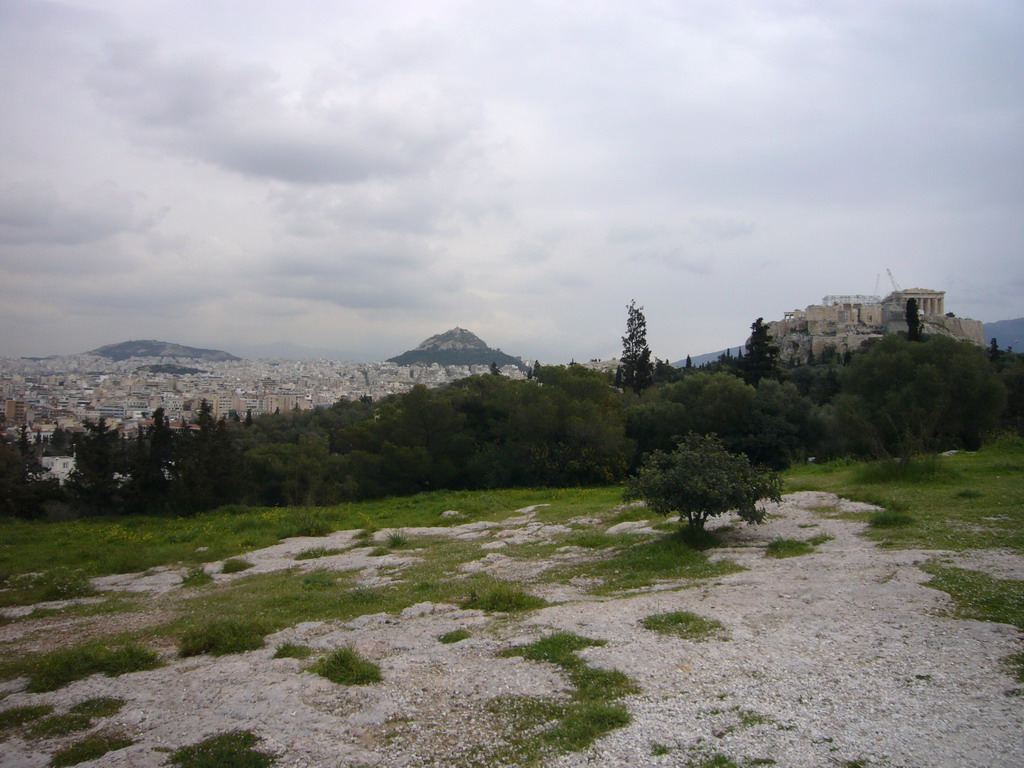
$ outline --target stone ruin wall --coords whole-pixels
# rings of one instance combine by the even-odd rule
[[[905,316],[906,301],[911,297],[918,300],[923,333],[927,335],[944,335],[985,345],[982,322],[967,318],[947,317],[945,313],[944,292],[927,289],[911,289],[892,293],[880,302],[838,302],[830,304],[810,305],[806,309],[787,312],[783,320],[768,323],[768,331],[779,347],[781,361],[785,364],[801,364],[813,360],[821,360],[823,356],[855,351],[872,339],[907,331]]]

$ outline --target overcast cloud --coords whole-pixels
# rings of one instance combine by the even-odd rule
[[[612,0],[527,2],[420,0],[280,3],[226,0],[0,0],[0,355],[67,354],[134,337],[231,350],[277,342],[340,350],[353,359],[384,359],[458,324],[510,353],[554,363],[618,355],[629,300],[644,306],[653,354],[672,360],[742,343],[754,318],[774,319],[831,294],[887,292],[889,268],[902,286],[946,290],[948,310],[986,322],[1024,316],[1024,5],[1014,0],[968,4],[925,1]]]

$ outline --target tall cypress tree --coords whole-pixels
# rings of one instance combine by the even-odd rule
[[[752,333],[747,345],[747,356],[740,358],[740,370],[745,381],[755,387],[765,378],[779,379],[780,371],[778,356],[779,352],[768,333],[768,326],[764,324],[763,318],[758,318],[751,326]]]
[[[908,328],[907,337],[908,341],[912,341],[916,342],[921,341],[919,309],[916,298],[909,298],[906,305],[905,315]]]
[[[646,322],[643,312],[643,307],[637,307],[633,299],[628,307],[626,334],[622,337],[623,351],[621,359],[622,367],[622,385],[638,394],[651,385],[653,381],[653,366],[651,362],[651,353],[646,340]]]

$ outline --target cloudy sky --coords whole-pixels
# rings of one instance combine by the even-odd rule
[[[278,341],[342,351],[349,359],[385,359],[457,324],[510,353],[554,363],[618,355],[629,300],[644,306],[653,355],[673,360],[743,342],[754,318],[773,319],[832,294],[890,291],[889,268],[901,286],[946,290],[948,310],[986,322],[1024,316],[1024,5],[1018,0],[967,3],[942,0],[436,0],[264,2],[260,0],[0,0],[0,355],[68,354],[123,340],[151,338],[232,351]]]

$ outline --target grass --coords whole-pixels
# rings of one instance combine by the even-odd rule
[[[58,567],[42,573],[25,574],[8,579],[4,591],[0,592],[0,607],[15,605],[30,605],[41,602],[66,600],[94,595],[97,591],[92,585],[84,571],[65,567]]]
[[[52,705],[31,705],[11,708],[0,711],[0,739],[4,732],[47,716],[52,713],[53,709]]]
[[[125,703],[123,699],[111,697],[98,697],[83,701],[73,706],[69,710],[70,713],[84,715],[93,718],[100,718],[112,716],[122,709]]]
[[[363,685],[378,682],[382,680],[380,667],[372,662],[362,657],[351,647],[343,647],[324,657],[307,669],[337,684],[346,685]]]
[[[471,637],[471,633],[464,629],[458,629],[443,634],[438,637],[438,641],[444,644],[453,644],[469,638]]]
[[[1024,582],[1013,579],[999,579],[977,571],[943,566],[934,560],[921,567],[933,577],[923,585],[947,592],[954,600],[953,615],[960,618],[1011,624],[1024,631]]]
[[[302,560],[315,559],[339,554],[344,550],[324,547],[314,547],[302,551],[295,555],[294,560]]]
[[[277,763],[277,755],[255,749],[261,738],[248,730],[236,730],[213,735],[195,744],[177,749],[171,754],[169,764],[181,768],[266,768]]]
[[[53,755],[49,764],[53,768],[63,768],[67,766],[73,766],[86,761],[95,760],[110,752],[125,748],[133,744],[132,740],[121,734],[114,732],[102,732],[88,735],[82,739],[58,751]]]
[[[588,647],[605,645],[604,641],[593,640],[570,633],[561,632],[544,637],[533,643],[508,649],[500,654],[504,656],[520,656],[529,660],[554,664],[566,673],[574,689],[568,701],[547,697],[509,697],[495,701],[490,709],[508,720],[519,735],[512,738],[504,750],[493,756],[499,760],[514,757],[515,765],[532,765],[550,755],[585,749],[610,731],[629,724],[630,716],[626,708],[615,701],[623,696],[638,692],[637,686],[622,672],[588,666],[577,653]]]
[[[69,683],[98,673],[113,677],[132,672],[156,668],[161,665],[156,653],[136,644],[127,643],[119,647],[111,647],[98,641],[78,646],[60,649],[34,657],[26,657],[5,665],[7,674],[20,672],[30,677],[26,690],[30,692],[43,692],[55,690]]]
[[[213,577],[201,566],[196,566],[189,569],[182,578],[182,585],[188,587],[202,586],[213,581]]]
[[[485,589],[479,591],[475,590],[471,591],[468,597],[462,601],[461,607],[468,609],[477,609],[489,612],[517,612],[539,608],[548,604],[543,598],[532,595],[507,582],[497,582]]]
[[[264,646],[264,637],[272,631],[264,622],[251,620],[221,619],[207,622],[184,631],[178,643],[179,655],[183,657],[206,654],[217,656],[254,650]]]
[[[86,715],[71,713],[63,713],[49,716],[36,721],[29,725],[25,732],[32,738],[52,738],[66,735],[70,733],[88,729],[92,724],[92,718]]]
[[[1024,496],[1024,439],[1002,439],[974,453],[929,457],[911,463],[911,469],[873,468],[847,462],[834,465],[804,465],[789,469],[785,475],[787,492],[802,490],[828,491],[883,507],[888,514],[857,513],[847,513],[843,517],[873,523],[866,534],[870,539],[898,547],[960,551],[983,548],[1003,548],[1024,554],[1024,527],[1021,523],[1020,499]]]
[[[284,658],[305,659],[312,655],[313,651],[310,647],[299,644],[291,643],[285,643],[277,647],[273,659]]]
[[[796,540],[783,538],[774,540],[767,545],[765,555],[774,558],[786,558],[809,554],[814,551],[815,547],[832,539],[832,537],[825,535],[819,535],[807,540]]]
[[[658,614],[646,617],[641,621],[641,625],[646,629],[698,642],[714,639],[727,639],[727,633],[724,626],[718,621],[704,618],[689,612],[681,611]]]
[[[236,558],[226,559],[222,565],[221,573],[226,574],[231,574],[244,571],[253,567],[253,564],[243,559]]]

